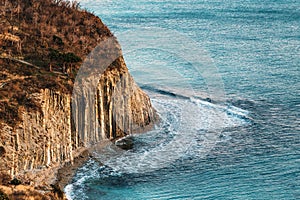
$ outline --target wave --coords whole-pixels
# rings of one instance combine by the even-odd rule
[[[77,173],[76,181],[65,188],[65,192],[70,200],[74,196],[73,191],[80,189],[83,190],[83,184],[86,180],[95,179],[100,180],[110,177],[119,177],[123,174],[143,174],[171,166],[176,160],[186,157],[205,157],[215,147],[217,143],[231,138],[224,135],[223,130],[234,127],[242,126],[250,122],[249,111],[240,108],[227,103],[223,104],[214,102],[213,100],[193,95],[185,94],[174,91],[166,90],[148,86],[142,88],[152,92],[151,97],[153,106],[156,108],[161,119],[161,123],[155,127],[152,131],[142,134],[132,135],[134,142],[134,148],[128,151],[120,149],[111,142],[103,148],[100,148],[93,152],[94,161],[91,161]],[[99,163],[94,163],[95,159],[105,165],[99,167]]]
[[[149,91],[163,95],[165,95],[171,97],[186,99],[188,99],[190,98],[186,96],[178,93],[172,92],[174,91],[159,88],[151,86],[152,85],[140,85],[140,88],[144,90]]]
[[[152,102],[159,114],[161,119],[161,124],[147,134],[135,135],[133,137],[136,143],[144,141],[143,146],[139,147],[141,149],[134,149],[130,151],[124,151],[112,144],[98,152],[94,152],[94,156],[110,168],[117,172],[129,174],[132,173],[144,173],[166,167],[179,158],[185,156],[190,148],[196,148],[199,155],[204,157],[216,144],[216,143],[223,139],[222,134],[222,130],[226,128],[240,126],[249,122],[248,111],[242,109],[231,105],[224,105],[213,103],[213,101],[204,100],[198,97],[190,97],[173,92],[155,88],[147,87],[147,89],[160,94],[160,96],[153,95]]]
[[[195,96],[195,92],[193,91],[192,95],[187,93],[187,92],[182,91],[176,92],[177,91],[172,91],[169,89],[165,89],[156,87],[149,85],[143,85],[140,87],[144,90],[149,91],[163,95],[176,98],[188,100],[199,105],[200,106],[206,106],[214,109],[218,109],[223,111],[227,113],[228,115],[232,115],[243,119],[247,119],[252,120],[249,116],[249,111],[243,109],[233,105],[227,103],[224,105],[220,104],[216,101],[210,98],[206,95],[202,93],[201,96],[207,96],[205,97]],[[184,94],[179,94],[182,93]]]

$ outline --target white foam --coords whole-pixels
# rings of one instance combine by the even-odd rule
[[[64,189],[67,199],[71,200],[75,198],[76,193],[78,193],[78,188],[80,188],[79,190],[83,195],[84,186],[85,181],[92,177],[96,177],[97,175],[97,171],[99,168],[95,161],[91,160],[89,160],[83,167],[79,169],[79,170],[76,174],[76,181],[70,184],[66,185],[66,186]],[[86,196],[82,195],[80,198],[83,199],[83,200],[89,198]],[[75,194],[74,191],[74,190],[77,190]]]
[[[153,104],[160,114],[163,122],[161,127],[151,132],[152,136],[162,134],[162,126],[166,125],[171,138],[169,142],[157,146],[146,151],[139,151],[135,152],[131,151],[124,151],[112,146],[104,152],[98,152],[96,155],[103,163],[113,169],[114,171],[122,173],[144,173],[166,167],[179,158],[187,153],[188,149],[193,147],[197,148],[196,152],[202,156],[207,155],[220,139],[222,129],[230,127],[239,126],[246,122],[241,118],[235,116],[246,116],[247,112],[241,109],[234,107],[229,107],[225,105],[219,105],[197,99],[188,100],[172,98],[153,99]]]
[[[151,141],[152,146],[139,149],[135,151],[125,151],[117,147],[112,143],[94,152],[94,157],[106,166],[100,174],[99,171],[99,165],[94,161],[90,161],[76,175],[77,181],[66,186],[64,190],[68,199],[73,199],[75,194],[72,192],[79,187],[82,190],[85,181],[92,177],[97,178],[109,176],[119,176],[123,173],[131,174],[134,173],[144,173],[170,166],[176,160],[185,155],[189,156],[202,157],[207,155],[221,139],[225,140],[231,137],[223,134],[222,131],[225,128],[240,126],[248,122],[244,119],[248,119],[248,111],[229,105],[219,105],[196,98],[187,99],[156,96],[152,100],[153,105],[159,113],[162,123],[155,129],[145,134],[135,136],[137,139],[143,137],[147,141]]]
[[[64,191],[66,195],[67,199],[71,200],[72,199],[73,199],[75,194],[73,193],[74,189],[74,186],[78,185],[79,186],[83,185],[84,181],[90,177],[88,176],[84,176],[82,177],[75,182],[76,183],[68,184],[64,189]],[[82,198],[83,199],[85,199],[84,195]],[[82,191],[82,186],[81,189]]]
[[[66,193],[66,198],[70,200],[74,198],[72,198],[73,196],[73,184],[68,184],[64,189],[65,195]]]
[[[191,100],[194,103],[198,104],[200,106],[204,106],[213,109],[220,111],[218,112],[223,112],[228,114],[226,115],[230,115],[241,118],[242,119],[252,119],[247,115],[249,115],[249,111],[242,109],[232,105],[228,105],[216,104],[210,102],[195,98],[192,97]],[[242,122],[241,120],[240,122]]]

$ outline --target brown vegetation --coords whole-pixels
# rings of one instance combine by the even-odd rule
[[[27,199],[41,200],[66,199],[64,195],[63,194],[61,195],[54,192],[41,192],[37,190],[32,187],[23,185],[13,186],[14,187],[2,186],[0,184],[0,200],[29,200]]]
[[[39,103],[35,101],[31,94],[35,93],[44,88],[49,88],[68,93],[72,92],[73,83],[81,62],[90,51],[101,41],[105,38],[112,36],[108,28],[103,24],[99,18],[88,12],[79,8],[79,3],[60,0],[28,0],[24,1],[18,0],[2,0],[0,3],[0,128],[3,122],[13,127],[17,125],[20,120],[21,109],[37,110],[41,109]]]

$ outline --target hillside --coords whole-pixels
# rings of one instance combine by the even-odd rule
[[[103,24],[99,18],[90,13],[85,10],[80,9],[78,3],[74,2],[72,3],[59,0],[36,0],[22,1],[7,0],[1,1],[0,8],[1,12],[0,23],[0,86],[1,90],[0,95],[0,119],[9,125],[14,126],[20,121],[19,110],[25,107],[34,110],[40,109],[40,105],[31,98],[29,98],[30,94],[37,92],[42,88],[46,88],[58,90],[65,92],[72,92],[72,87],[77,71],[85,57],[96,45],[106,37],[111,37],[112,35],[108,28]]]

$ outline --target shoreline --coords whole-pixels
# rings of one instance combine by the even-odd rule
[[[128,137],[128,135],[125,136],[111,140],[104,140],[88,148],[83,149],[75,154],[72,164],[70,161],[65,163],[62,167],[57,170],[56,180],[54,186],[56,188],[60,188],[58,189],[63,193],[65,197],[66,195],[64,190],[67,185],[70,184],[75,175],[77,170],[85,164],[89,159],[93,159],[92,151],[93,152],[97,151],[97,149],[102,149],[108,145],[114,143],[118,140],[122,140],[124,138]],[[155,121],[142,128],[138,131],[131,135],[142,134],[149,131],[153,129],[155,125],[159,123],[160,121],[158,116],[156,116]],[[97,160],[98,164],[102,164],[101,161]]]
[[[108,145],[113,144],[119,140],[125,139],[129,136],[127,136],[116,138],[113,140],[104,140],[88,148],[86,147],[78,149],[73,154],[73,160],[68,160],[61,164],[62,165],[56,164],[48,167],[37,171],[31,171],[23,174],[23,177],[19,176],[20,180],[25,180],[24,177],[31,181],[22,183],[19,185],[3,184],[5,185],[0,184],[0,195],[6,195],[10,198],[15,199],[44,199],[42,198],[51,199],[59,199],[68,200],[67,196],[65,192],[65,187],[69,184],[71,184],[74,177],[78,169],[84,165],[89,159],[93,159],[93,152],[96,152],[104,148]],[[142,134],[154,128],[155,124],[159,123],[158,116],[156,116],[156,121],[149,124],[133,134],[132,135]],[[19,193],[22,193],[24,197],[20,198]],[[95,159],[101,165],[101,160]],[[119,148],[124,149],[120,145]]]
[[[76,171],[81,167],[90,159],[93,157],[91,152],[95,151],[96,149],[103,148],[109,144],[113,142],[109,140],[104,140],[89,148],[86,148],[79,152],[74,158],[72,163],[70,162],[65,163],[62,167],[58,169],[55,184],[57,186],[63,191],[66,186],[71,183],[72,180],[75,175]]]

